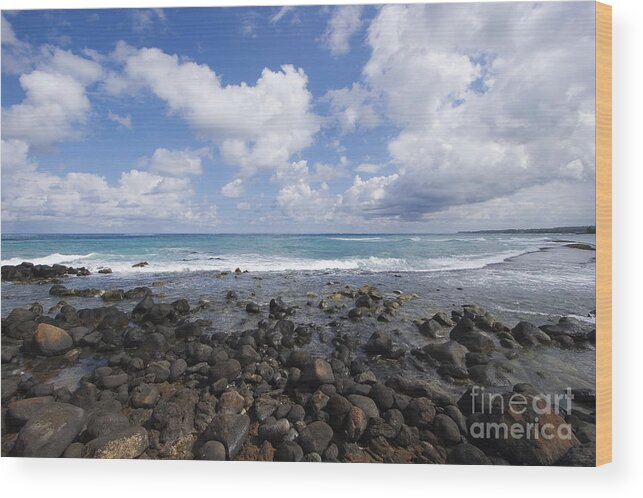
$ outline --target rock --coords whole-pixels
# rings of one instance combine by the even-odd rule
[[[220,395],[218,407],[220,413],[225,414],[237,414],[241,412],[244,408],[245,404],[245,400],[243,396],[237,391],[233,389],[229,390]]]
[[[241,371],[241,365],[237,359],[228,359],[226,360],[217,361],[214,366],[210,367],[209,372],[209,378],[211,382],[215,382],[221,378],[225,378],[231,381],[237,377]]]
[[[164,360],[160,361],[152,362],[146,367],[146,373],[152,376],[155,383],[160,383],[164,382],[168,380],[170,375],[170,366],[169,362]]]
[[[521,321],[511,331],[511,333],[518,343],[524,346],[536,346],[550,344],[552,339],[543,331],[534,325],[525,321]]]
[[[355,307],[358,308],[370,308],[374,305],[369,295],[361,295],[356,299],[355,303]]]
[[[85,444],[78,442],[74,442],[67,447],[64,452],[62,456],[64,458],[82,458],[83,453]]]
[[[388,387],[381,383],[373,384],[369,393],[369,397],[374,400],[376,404],[381,410],[385,411],[393,407],[394,401],[394,390]]]
[[[470,351],[477,352],[492,352],[495,348],[495,344],[491,336],[487,333],[476,328],[472,320],[468,318],[463,317],[450,332],[449,337],[454,340],[467,347]]]
[[[83,409],[69,404],[53,402],[46,405],[27,421],[20,431],[15,444],[16,455],[28,457],[51,457],[55,458],[61,456],[66,448],[73,442],[84,426],[85,414]]]
[[[461,436],[459,427],[452,418],[444,414],[437,414],[433,421],[433,431],[446,446],[451,446],[461,442]]]
[[[122,385],[127,384],[128,380],[128,376],[125,372],[120,374],[107,375],[102,377],[101,376],[99,384],[104,388],[107,389],[114,389]]]
[[[224,444],[229,459],[234,459],[241,448],[248,434],[250,424],[250,420],[248,416],[244,414],[217,414],[213,419],[209,426],[205,430],[204,434],[207,439],[219,441]]]
[[[174,441],[195,431],[194,423],[195,419],[195,407],[199,400],[198,395],[195,391],[187,388],[181,388],[172,395],[168,397],[162,397],[157,403],[153,410],[151,422],[153,427],[160,431],[159,438],[162,443]]]
[[[404,412],[404,416],[405,420],[408,425],[422,428],[430,426],[433,421],[436,414],[436,410],[434,404],[428,398],[422,397],[411,399]]]
[[[385,332],[381,331],[375,331],[371,336],[367,342],[364,347],[365,351],[371,354],[377,354],[386,355],[391,353],[393,347],[392,340],[389,334]]]
[[[365,396],[360,395],[356,394],[352,394],[347,397],[350,402],[355,406],[359,407],[364,413],[368,420],[369,419],[379,417],[379,411],[375,402],[371,399]]]
[[[199,453],[199,458],[202,460],[221,461],[225,461],[226,457],[226,450],[224,445],[219,441],[207,441],[202,447]]]
[[[112,273],[112,269],[110,268],[102,268],[98,270],[99,275],[100,274],[110,274]]]
[[[179,314],[182,315],[188,314],[190,310],[190,306],[187,300],[185,299],[179,299],[171,303],[172,308]]]
[[[483,386],[500,386],[507,385],[508,381],[500,374],[495,366],[487,364],[488,365],[475,365],[468,368],[468,372],[471,379],[476,383]]]
[[[444,327],[453,327],[454,323],[445,312],[437,312],[431,319],[435,321],[439,324]]]
[[[149,445],[148,433],[145,429],[141,427],[130,428],[117,433],[104,436],[93,440],[86,444],[83,453],[84,458],[115,459],[130,459],[137,458],[146,451]]]
[[[98,438],[118,433],[130,427],[128,418],[124,415],[118,412],[99,410],[90,414],[87,419],[87,425],[85,431],[85,436],[84,440]]]
[[[130,398],[131,405],[135,408],[153,408],[156,404],[160,397],[160,392],[155,386],[147,384],[140,384],[133,389]]]
[[[590,332],[590,328],[583,325],[583,323],[576,319],[571,317],[561,317],[557,325],[546,325],[541,328],[552,338],[554,338],[559,335],[566,335],[571,337],[575,340],[583,340],[587,339]]]
[[[109,290],[104,292],[101,297],[105,301],[122,301],[124,298],[124,293],[125,293],[123,289],[116,289],[112,290]]]
[[[419,329],[420,333],[426,337],[433,338],[439,338],[444,337],[449,333],[437,320],[431,319],[420,324]]]
[[[7,414],[10,421],[16,425],[21,426],[25,423],[42,409],[42,407],[53,402],[54,398],[51,396],[41,396],[14,401],[8,405],[8,409]]]
[[[269,441],[272,443],[278,443],[290,430],[290,423],[287,419],[283,418],[278,420],[262,424],[259,428],[259,435],[260,439]]]
[[[315,358],[306,364],[302,372],[301,382],[312,386],[316,386],[324,384],[332,384],[336,382],[332,368],[328,362],[321,358]]]
[[[257,303],[253,302],[249,302],[248,304],[247,302],[246,309],[245,307],[247,313],[254,314],[260,313],[260,307]]]
[[[442,363],[452,365],[457,368],[466,369],[466,356],[468,352],[467,348],[458,342],[454,341],[447,341],[447,342],[436,344],[430,344],[424,347],[424,351],[432,357]]]
[[[261,396],[255,400],[254,406],[254,410],[256,418],[261,422],[265,420],[274,413],[279,405],[279,401],[270,396],[266,395],[265,396]]]
[[[354,442],[359,440],[366,430],[368,423],[368,419],[360,407],[353,406],[346,418],[346,434],[349,440]]]
[[[275,459],[276,461],[285,462],[300,462],[303,458],[304,454],[302,448],[296,443],[292,441],[284,441],[276,448]]]
[[[145,261],[144,262],[140,262],[133,265],[131,266],[134,268],[140,268],[142,267],[149,266],[149,263]]]
[[[321,455],[328,446],[333,436],[333,430],[329,425],[322,421],[315,421],[306,426],[300,433],[298,441],[305,454],[314,452]]]
[[[32,339],[34,348],[37,353],[47,356],[61,355],[73,347],[73,339],[66,331],[58,327],[45,323],[40,323],[37,328]]]
[[[468,443],[462,443],[452,448],[448,453],[447,463],[458,465],[489,465],[492,463],[487,456],[478,448]]]
[[[186,371],[188,366],[186,360],[179,358],[173,362],[170,367],[170,372],[169,381],[174,382],[180,378]]]

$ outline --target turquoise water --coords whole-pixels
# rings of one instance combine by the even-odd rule
[[[58,263],[73,266],[84,266],[93,271],[107,266],[117,273],[147,273],[242,269],[252,271],[332,270],[386,272],[425,272],[451,270],[477,269],[546,247],[557,247],[561,238],[593,243],[594,235],[555,236],[538,235],[474,234],[418,235],[2,235],[2,264],[18,264],[23,261],[45,264]],[[149,267],[132,269],[132,264],[147,260]]]

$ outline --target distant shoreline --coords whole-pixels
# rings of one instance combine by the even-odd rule
[[[550,233],[583,234],[596,234],[596,226],[576,226],[574,227],[565,227],[543,228],[517,229],[494,229],[471,231],[459,231],[458,234],[488,234],[492,233],[511,234],[533,234]]]

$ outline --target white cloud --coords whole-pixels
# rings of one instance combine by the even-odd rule
[[[330,221],[334,219],[336,211],[341,203],[341,195],[332,195],[326,183],[322,183],[318,189],[311,187],[311,185],[303,180],[301,180],[296,183],[285,186],[280,190],[277,196],[277,205],[292,219],[298,221],[305,221],[311,223],[315,222]]]
[[[114,122],[123,127],[130,129],[132,128],[132,123],[130,114],[123,116],[116,114],[109,110],[107,115],[108,119]]]
[[[334,8],[323,37],[324,45],[330,50],[331,54],[337,56],[347,54],[350,50],[350,40],[361,27],[362,23],[361,18],[363,7],[355,5],[339,6]]]
[[[231,198],[236,198],[241,196],[245,190],[245,187],[241,178],[238,178],[225,185],[221,188],[221,193],[225,196]]]
[[[167,21],[164,10],[160,8],[155,8],[151,9],[141,9],[133,10],[131,14],[132,18],[132,24],[134,31],[140,32],[152,29],[157,24],[163,24]]]
[[[23,72],[18,80],[26,96],[21,102],[2,109],[2,137],[22,140],[32,147],[46,147],[61,141],[79,138],[91,114],[91,106],[86,90],[100,79],[103,73],[102,67],[94,61],[46,44],[37,51],[27,44],[15,39],[15,34],[10,34],[11,46],[7,54],[9,58],[11,71]],[[14,64],[17,57],[21,59],[20,64]],[[3,17],[3,26],[9,24]]]
[[[250,210],[252,206],[251,205],[250,203],[246,202],[239,202],[236,206],[237,209],[242,210]]]
[[[270,22],[271,24],[275,24],[279,22],[284,16],[290,12],[291,12],[296,8],[293,6],[284,6],[279,9],[279,11],[270,18]]]
[[[2,221],[41,221],[73,223],[89,226],[118,227],[136,226],[154,221],[180,222],[195,225],[210,225],[216,222],[216,207],[212,205],[201,205],[194,202],[194,192],[189,178],[172,178],[134,169],[122,172],[117,182],[111,185],[104,177],[92,173],[71,172],[61,176],[41,171],[29,159],[27,154],[28,148],[24,142],[2,140]]]
[[[127,92],[133,93],[148,90],[167,103],[169,112],[181,116],[201,137],[209,139],[218,145],[224,160],[241,168],[244,175],[249,176],[259,169],[273,169],[282,166],[292,156],[310,145],[321,121],[311,110],[312,96],[307,89],[307,77],[303,70],[287,65],[282,66],[280,71],[264,70],[255,84],[222,85],[219,76],[207,66],[180,60],[177,56],[167,54],[156,48],[138,50],[120,42],[113,56],[123,64],[123,73],[110,76],[106,83],[107,90],[116,94]]]
[[[379,165],[378,165],[370,163],[360,163],[355,169],[355,171],[359,173],[374,174],[378,173],[383,168]]]
[[[198,175],[202,174],[202,158],[206,157],[210,155],[210,151],[206,148],[195,150],[186,149],[184,150],[170,150],[163,148],[157,148],[149,160],[149,168],[151,172],[166,176],[179,177]]]
[[[16,36],[14,31],[11,25],[7,19],[2,14],[1,19],[1,43],[8,45],[15,45],[20,43]]]
[[[380,122],[380,118],[375,109],[375,95],[359,83],[354,83],[352,87],[328,91],[322,99],[330,103],[330,109],[332,118],[339,126],[342,133],[348,133],[356,131],[357,127],[360,126],[367,129],[376,127]]]
[[[500,4],[473,4],[389,5],[382,8],[367,30],[371,55],[363,70],[363,85],[369,93],[382,100],[387,117],[400,131],[387,142],[392,163],[398,167],[397,178],[378,191],[377,201],[369,212],[382,216],[399,216],[406,220],[417,220],[454,206],[478,203],[509,196],[536,185],[542,185],[561,180],[593,182],[594,172],[594,9],[590,3]],[[347,118],[345,128],[350,129],[351,121]],[[580,190],[571,188],[568,196]]]

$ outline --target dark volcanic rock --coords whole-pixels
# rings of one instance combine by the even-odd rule
[[[490,465],[491,462],[487,456],[477,447],[467,443],[463,443],[456,446],[449,451],[448,456],[447,463],[458,465]]]
[[[405,420],[409,426],[426,427],[430,426],[433,421],[436,414],[436,410],[434,404],[428,398],[420,397],[419,398],[415,398],[410,401],[404,412]]]
[[[302,448],[305,454],[313,452],[321,455],[328,446],[333,436],[333,430],[329,425],[321,421],[315,421],[305,427],[300,433],[298,441]]]
[[[392,340],[389,334],[385,332],[381,331],[377,331],[373,333],[364,347],[365,351],[371,354],[377,354],[386,355],[391,352],[393,347]]]
[[[186,388],[182,388],[173,395],[165,398],[161,398],[157,403],[152,414],[152,423],[155,428],[160,431],[160,442],[170,442],[195,431],[194,423],[195,415],[195,407],[198,402],[198,394],[194,391]]]
[[[551,343],[551,337],[548,335],[539,328],[528,322],[524,321],[518,323],[511,331],[511,333],[518,343],[524,346],[535,346],[549,344]]]
[[[207,441],[202,447],[199,453],[200,460],[223,461],[226,459],[226,450],[224,445],[219,441]]]
[[[83,409],[69,404],[59,403],[50,403],[45,406],[25,424],[19,433],[15,445],[15,451],[18,456],[35,457],[60,457],[67,446],[72,443],[84,426],[85,415]]]
[[[335,380],[334,374],[332,368],[329,363],[321,358],[315,358],[306,364],[302,370],[302,375],[301,382],[313,386],[324,384],[333,384]]]
[[[117,412],[103,410],[99,410],[90,414],[87,419],[87,425],[85,431],[86,438],[84,440],[97,438],[114,434],[129,428],[129,419],[124,415]]]
[[[489,352],[495,350],[495,344],[491,336],[487,333],[476,328],[474,322],[468,318],[465,317],[460,320],[450,333],[450,338],[467,347],[470,351],[477,352]]]
[[[233,460],[241,448],[248,434],[250,424],[250,420],[248,416],[244,414],[219,414],[214,416],[212,421],[205,431],[204,435],[207,439],[220,441],[226,448],[228,458]]]
[[[284,441],[277,447],[275,455],[275,460],[282,462],[298,462],[302,460],[304,455],[302,448],[298,444],[293,441]]]

